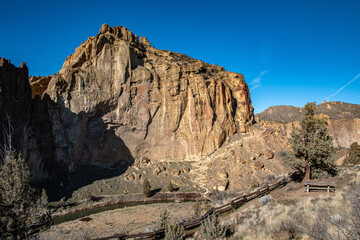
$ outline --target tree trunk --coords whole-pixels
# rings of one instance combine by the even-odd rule
[[[305,166],[305,173],[304,180],[310,180],[311,172],[311,164],[309,163],[308,162]]]

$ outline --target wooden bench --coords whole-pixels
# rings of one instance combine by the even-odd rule
[[[310,182],[304,182],[306,192],[309,193],[311,189],[312,190],[320,190],[318,191],[326,190],[328,192],[335,191],[335,185],[332,183],[328,183]]]

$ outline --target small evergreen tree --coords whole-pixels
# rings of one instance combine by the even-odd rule
[[[315,173],[327,172],[332,175],[336,175],[336,170],[332,139],[329,135],[327,129],[327,120],[322,118],[315,117],[315,103],[307,103],[304,108],[305,114],[300,123],[300,128],[296,128],[291,134],[289,141],[292,147],[292,152],[286,151],[281,152],[281,156],[284,164],[293,168],[298,169],[304,172],[304,179],[306,180],[316,177]]]
[[[151,188],[151,186],[149,181],[146,177],[143,182],[143,193],[146,197],[150,197],[152,193]]]
[[[168,211],[166,209],[160,214],[159,219],[157,226],[157,229],[166,229],[168,224],[169,224],[170,219],[170,215]]]
[[[173,192],[175,191],[175,187],[173,185],[171,181],[170,181],[167,187],[168,191]]]
[[[218,217],[216,214],[212,214],[202,221],[201,226],[201,231],[203,238],[207,240],[220,239],[224,238],[226,233],[226,228],[220,224]]]
[[[345,166],[347,164],[359,164],[360,162],[360,144],[359,146],[357,142],[355,142],[351,144],[346,158],[345,158],[344,162]]]
[[[29,236],[41,230],[48,228],[52,223],[50,215],[46,208],[47,202],[47,197],[44,189],[41,194],[36,192],[31,183],[31,176],[30,171],[25,161],[20,155],[16,157],[13,151],[7,151],[4,156],[3,162],[0,169],[0,239],[11,237],[14,239],[25,239]]]
[[[177,224],[168,224],[165,231],[165,236],[164,240],[183,240],[185,237],[185,232],[184,227]]]
[[[198,199],[195,204],[194,206],[193,204],[194,218],[199,218],[201,216],[202,212],[202,206],[200,201]]]

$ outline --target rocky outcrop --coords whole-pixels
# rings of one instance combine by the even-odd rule
[[[348,148],[353,142],[360,142],[360,105],[338,102],[326,102],[316,106],[316,114],[328,118],[328,127],[329,133],[333,138],[334,147],[344,147]],[[258,122],[264,127],[270,129],[272,128],[280,131],[284,137],[290,137],[290,134],[295,127],[299,127],[299,122],[304,113],[303,108],[288,106],[275,106],[267,109],[261,113],[256,115],[257,122]]]
[[[79,161],[101,166],[118,167],[138,159],[147,158],[152,160],[165,159],[178,160],[194,158],[210,154],[216,150],[236,132],[247,132],[253,121],[253,111],[248,88],[241,74],[226,71],[221,67],[205,63],[181,54],[154,48],[146,38],[139,38],[124,27],[110,27],[104,23],[96,37],[91,37],[66,59],[62,69],[51,79],[45,92],[58,106],[49,110],[56,149],[56,161],[64,163],[71,170]]]
[[[43,76],[45,77],[39,76],[38,77],[32,76],[29,79],[32,95],[33,100],[36,96],[42,97],[43,94],[47,88],[48,85],[53,75],[49,75],[51,76]]]

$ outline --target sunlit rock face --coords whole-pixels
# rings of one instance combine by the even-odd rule
[[[360,142],[360,105],[341,102],[326,102],[316,106],[316,110],[315,113],[320,117],[324,117],[328,119],[328,130],[333,139],[333,143],[335,147],[344,147],[348,148],[354,142]],[[279,129],[285,136],[290,137],[290,134],[295,127],[300,127],[299,122],[304,113],[303,108],[288,106],[275,106],[267,109],[261,113],[256,115],[256,118],[260,121],[261,125],[271,128]]]
[[[49,95],[53,104],[49,110],[56,149],[56,161],[66,163],[70,171],[79,161],[107,167],[118,167],[146,157],[152,160],[164,159],[179,160],[195,158],[210,154],[216,150],[236,132],[247,132],[253,121],[253,111],[248,88],[241,74],[226,71],[221,67],[205,63],[182,54],[154,48],[144,36],[139,38],[124,27],[110,27],[104,23],[96,37],[91,37],[66,59],[62,69],[52,77],[44,94]]]

